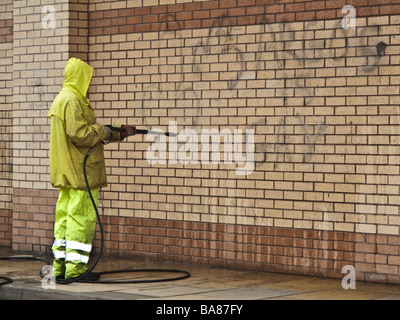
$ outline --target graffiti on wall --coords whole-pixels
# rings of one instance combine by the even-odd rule
[[[379,35],[379,25],[372,25],[355,29],[342,27],[342,21],[338,20],[336,28],[324,28],[325,21],[307,21],[307,30],[317,30],[322,28],[326,31],[324,38],[316,39],[301,35],[302,39],[294,28],[294,24],[284,22],[272,24],[265,18],[260,25],[253,27],[253,31],[257,36],[257,41],[252,44],[252,52],[247,52],[246,46],[237,42],[237,26],[220,27],[229,25],[229,17],[223,16],[213,22],[208,31],[208,35],[202,37],[192,46],[190,55],[185,50],[185,39],[178,39],[183,42],[175,48],[175,54],[181,61],[175,65],[175,73],[181,76],[181,80],[175,83],[174,97],[176,101],[191,100],[190,110],[185,110],[185,120],[183,125],[196,128],[207,107],[211,106],[203,94],[213,88],[195,89],[192,81],[185,81],[185,73],[195,75],[199,82],[203,81],[207,82],[206,75],[210,70],[204,67],[204,57],[214,55],[218,56],[216,63],[220,63],[221,55],[232,55],[235,69],[231,70],[224,70],[231,76],[225,79],[226,85],[226,90],[231,91],[231,98],[237,98],[237,92],[245,81],[258,79],[261,72],[268,70],[279,71],[279,79],[283,80],[283,87],[279,88],[279,96],[283,98],[287,107],[288,98],[295,97],[295,91],[301,92],[304,106],[313,106],[318,97],[316,93],[317,87],[307,85],[307,81],[316,75],[302,71],[311,63],[315,66],[323,68],[326,60],[330,59],[335,66],[346,66],[346,59],[350,57],[362,57],[363,64],[356,66],[360,74],[374,74],[382,63],[388,45],[384,40],[374,44],[368,43],[369,35]],[[261,163],[278,161],[286,156],[286,161],[291,161],[293,151],[289,145],[292,135],[288,134],[288,127],[284,116],[282,117],[271,140],[263,143],[257,143],[256,152],[260,154],[256,161]],[[311,161],[315,152],[315,146],[324,136],[326,129],[324,121],[311,125],[305,123],[304,117],[295,114],[296,124],[300,130],[296,133],[303,136],[303,162]],[[167,22],[167,30],[160,33],[160,39],[171,39],[171,33],[177,30],[185,30],[182,21],[174,21],[175,16],[166,14],[161,22]],[[267,116],[265,119],[258,119],[249,124],[254,129],[260,126],[269,125]],[[150,99],[149,93],[143,92],[143,114],[147,113],[145,103]],[[168,29],[170,21],[175,23],[173,29]],[[295,46],[286,48],[287,43],[295,43]],[[283,48],[277,47],[276,43],[285,44]],[[270,83],[267,79],[266,89]],[[349,19],[355,17],[348,15]],[[329,56],[324,56],[325,51]]]

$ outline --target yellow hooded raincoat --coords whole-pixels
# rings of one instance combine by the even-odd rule
[[[103,146],[100,142],[107,138],[107,133],[103,125],[97,124],[94,113],[86,96],[93,73],[93,68],[81,60],[76,58],[69,59],[65,68],[63,88],[52,104],[48,116],[51,120],[50,157],[50,176],[52,185],[57,188],[71,188],[81,190],[86,189],[83,173],[83,160],[90,147],[96,146],[88,159],[86,168],[89,184],[91,188],[99,188],[107,185],[104,156],[103,151]]]

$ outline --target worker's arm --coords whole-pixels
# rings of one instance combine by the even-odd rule
[[[87,147],[91,147],[104,140],[108,138],[109,134],[103,125],[97,123],[89,125],[87,120],[85,118],[81,107],[77,105],[72,101],[65,109],[65,129],[67,134],[73,143],[78,146]]]

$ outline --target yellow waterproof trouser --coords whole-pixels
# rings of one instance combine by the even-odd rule
[[[52,247],[54,258],[53,267],[55,276],[63,276],[66,278],[71,278],[76,277],[86,272],[93,239],[96,221],[96,214],[94,209],[88,192],[84,190],[78,190],[70,188],[60,188],[58,201],[56,207],[56,219],[54,227],[54,234],[55,240]],[[99,189],[94,189],[91,192],[97,206],[99,194]]]

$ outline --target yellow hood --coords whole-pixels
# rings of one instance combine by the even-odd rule
[[[77,58],[70,58],[67,63],[65,69],[64,74],[65,80],[63,84],[63,88],[71,90],[79,94],[82,98],[86,100],[87,90],[88,92],[89,85],[91,81],[93,73],[93,68],[83,61]]]

